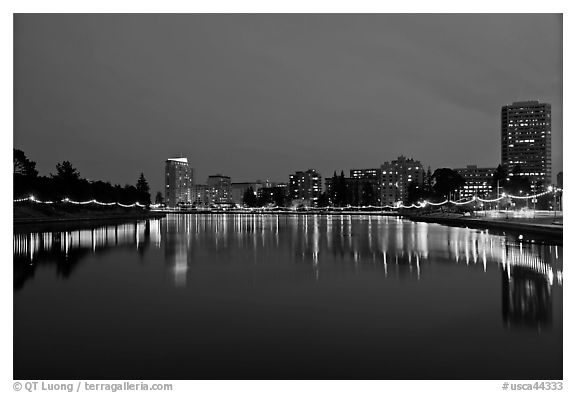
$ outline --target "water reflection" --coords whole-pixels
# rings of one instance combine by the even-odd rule
[[[39,264],[54,265],[58,277],[69,278],[78,265],[90,254],[102,254],[120,248],[135,249],[143,259],[145,252],[151,244],[159,248],[161,244],[160,220],[145,220],[127,224],[113,225],[80,230],[38,233],[20,233],[14,234],[13,241],[14,269],[14,290],[20,290],[28,279],[32,278]]]
[[[508,327],[521,327],[525,326],[540,328],[550,326],[552,319],[552,303],[551,284],[548,278],[544,274],[540,274],[533,270],[523,267],[513,267],[506,272],[502,271],[502,305],[503,319]]]
[[[329,280],[335,270],[370,270],[390,279],[422,280],[438,266],[456,264],[475,270],[481,275],[492,269],[500,269],[502,279],[502,306],[503,318],[507,325],[528,325],[545,326],[550,322],[552,286],[562,286],[562,247],[530,241],[518,242],[511,238],[483,231],[413,222],[387,217],[338,215],[330,216],[298,215],[170,215],[162,220],[152,220],[73,231],[19,234],[14,234],[14,289],[19,291],[34,274],[38,264],[54,265],[58,276],[69,278],[77,267],[88,255],[108,252],[117,248],[135,249],[143,262],[150,247],[163,248],[166,270],[175,286],[184,287],[188,284],[191,264],[204,263],[235,263],[239,260],[270,264],[288,260],[295,264],[309,265],[310,279],[321,280],[326,273]]]

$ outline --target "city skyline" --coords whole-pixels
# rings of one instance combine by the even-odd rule
[[[143,171],[154,193],[164,189],[162,164],[167,157],[184,154],[200,181],[218,172],[230,176],[234,182],[266,180],[286,182],[293,171],[315,167],[325,177],[336,171],[377,166],[400,155],[412,157],[433,168],[466,166],[495,167],[500,161],[500,108],[515,101],[538,100],[552,105],[552,176],[562,170],[562,15],[73,15],[15,15],[15,113],[14,146],[25,151],[43,175],[53,172],[57,161],[70,160],[84,177],[132,184]],[[127,151],[140,153],[127,160]]]

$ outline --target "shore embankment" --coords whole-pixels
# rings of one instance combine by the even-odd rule
[[[482,229],[491,229],[505,231],[510,231],[521,234],[525,234],[540,235],[548,237],[552,237],[557,240],[562,241],[563,237],[563,223],[562,218],[543,218],[539,219],[508,217],[498,217],[494,218],[478,216],[473,216],[465,217],[461,215],[451,214],[442,214],[416,215],[406,214],[401,216],[403,217],[418,222],[436,223],[446,225]]]
[[[129,208],[101,206],[54,205],[41,205],[24,204],[20,205],[14,205],[13,216],[13,223],[15,228],[19,228],[31,226],[39,226],[48,227],[63,224],[76,224],[80,225],[105,223],[165,217],[166,213],[157,211],[152,211],[142,208]]]

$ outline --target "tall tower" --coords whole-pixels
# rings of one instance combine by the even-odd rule
[[[166,160],[165,167],[165,200],[168,207],[174,208],[180,203],[191,203],[191,190],[193,183],[193,172],[188,163],[187,158],[170,158]]]
[[[533,185],[545,186],[551,184],[551,104],[541,103],[537,101],[523,101],[503,106],[501,113],[501,164],[505,167],[510,175],[513,171],[515,166],[519,165],[521,169],[520,175],[528,177]]]

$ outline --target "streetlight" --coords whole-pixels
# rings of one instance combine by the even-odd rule
[[[553,192],[554,202],[554,219],[556,219],[557,214],[556,209],[557,211],[556,204],[556,189],[551,185],[549,186],[548,187],[548,191]]]

